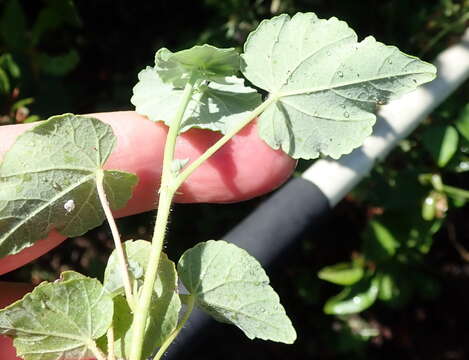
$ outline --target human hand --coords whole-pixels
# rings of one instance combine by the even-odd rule
[[[258,137],[255,125],[249,125],[231,140],[190,176],[180,189],[176,202],[233,202],[245,200],[265,193],[279,186],[289,177],[295,166],[296,162],[280,151],[273,150]],[[116,217],[126,216],[150,210],[155,208],[157,189],[160,181],[164,142],[167,132],[167,127],[161,123],[155,123],[133,112],[129,111],[93,114],[91,115],[111,125],[118,139],[116,148],[106,163],[105,168],[127,171],[137,174],[139,181],[130,200],[125,208],[115,212]],[[66,238],[53,230],[47,238],[17,254],[0,259],[0,275],[15,269],[39,257],[64,241]],[[220,134],[197,129],[193,129],[179,136],[176,149],[176,157],[183,159],[194,159],[201,154],[220,137]],[[14,142],[17,136],[36,124],[0,126],[0,158]],[[12,284],[0,283],[0,308],[4,307],[30,290],[27,286],[18,285],[12,289]],[[4,338],[0,337],[0,360],[15,360],[11,344]]]

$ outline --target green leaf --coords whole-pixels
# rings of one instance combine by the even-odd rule
[[[393,256],[400,245],[399,241],[393,234],[385,224],[377,220],[372,220],[368,223],[368,227],[365,233],[364,246],[364,252],[367,257],[376,261],[383,261]]]
[[[65,54],[53,56],[42,53],[39,56],[39,63],[41,68],[45,73],[56,76],[61,76],[65,75],[74,69],[78,65],[80,58],[76,50],[72,49]]]
[[[60,276],[60,281],[64,282],[66,281],[80,279],[84,279],[88,278],[84,275],[74,271],[64,271],[66,272],[62,272]]]
[[[10,91],[10,81],[6,72],[1,68],[0,69],[0,92],[4,94],[8,94]]]
[[[327,314],[341,315],[358,313],[370,307],[376,300],[379,290],[379,279],[375,277],[368,277],[353,285],[345,288],[344,290],[337,295],[329,299],[324,306],[324,312]]]
[[[363,277],[364,273],[363,268],[355,264],[351,263],[339,263],[331,266],[325,267],[318,272],[318,277],[323,280],[340,285],[351,285],[359,281]]]
[[[9,53],[2,55],[0,58],[0,65],[4,66],[9,72],[12,77],[15,78],[19,78],[21,74],[21,71],[19,67],[14,60],[11,54]]]
[[[293,343],[296,338],[296,333],[279,300],[278,296],[269,284],[269,279],[259,263],[244,250],[224,241],[211,241],[200,243],[185,252],[178,263],[178,273],[184,285],[196,301],[197,306],[219,321],[235,325],[243,331],[249,339],[257,338],[287,343]]]
[[[241,67],[245,77],[255,85],[269,92],[273,102],[260,117],[259,128],[260,136],[274,149],[281,148],[294,158],[315,158],[322,154],[337,158],[360,145],[370,133],[375,120],[374,112],[377,104],[382,104],[414,89],[419,85],[434,79],[436,71],[434,66],[402,53],[396,48],[379,43],[371,36],[357,43],[357,35],[346,23],[333,18],[326,20],[318,19],[314,13],[299,13],[291,18],[284,14],[262,22],[256,30],[250,34],[244,48]]]
[[[454,200],[455,200],[459,202],[464,202],[468,200],[469,200],[469,191],[460,188],[447,185],[443,185],[443,189],[442,190],[450,197]]]
[[[190,100],[182,121],[181,132],[187,131],[191,128],[201,128],[226,133],[232,124],[236,124],[238,120],[244,119],[261,101],[260,95],[254,89],[244,86],[244,80],[234,77],[225,77],[223,83],[210,82],[208,85],[204,84],[198,87]],[[139,73],[139,82],[133,89],[134,94],[130,100],[136,107],[136,111],[154,121],[163,121],[169,126],[179,106],[183,90],[177,89],[170,84],[165,84],[154,68],[148,67]]]
[[[442,126],[431,126],[423,133],[422,138],[423,145],[430,153],[439,167],[444,167],[451,159],[458,149],[458,133],[454,127],[441,125]]]
[[[144,339],[143,357],[148,358],[176,328],[178,321],[178,315],[181,308],[181,303],[177,291],[177,275],[175,265],[166,255],[162,252],[158,270],[158,276],[155,286],[150,311],[150,316]],[[144,280],[144,275],[148,265],[148,260],[152,243],[142,240],[124,242],[124,247],[129,266],[132,281],[136,282],[135,288],[139,289]],[[109,259],[105,272],[104,287],[114,298],[115,306],[119,308],[128,307],[123,297],[123,285],[116,252],[114,250]],[[116,326],[115,342],[116,356],[124,358],[128,356],[132,339],[132,317],[117,315],[119,319],[115,319],[114,323],[118,322]]]
[[[408,273],[409,269],[403,269],[397,266],[388,266],[378,275],[379,283],[379,291],[378,298],[389,306],[396,308],[401,307],[410,301],[413,291],[413,287]]]
[[[423,220],[420,209],[412,207],[406,210],[402,209],[395,211],[388,211],[383,215],[374,221],[379,223],[385,229],[385,233],[389,233],[392,238],[397,242],[402,250],[409,249],[414,249],[425,255],[430,250],[433,241],[432,237],[440,228],[444,219],[435,219],[431,221]],[[390,256],[377,241],[371,230],[371,225],[365,235],[365,239],[364,250],[367,257],[374,261],[379,262],[387,260]]]
[[[123,246],[125,252],[131,278],[132,281],[141,281],[137,283],[140,284],[143,278],[148,262],[149,251],[152,245],[148,241],[140,240],[133,241],[129,240],[124,243]],[[124,294],[124,287],[120,271],[119,262],[117,254],[117,250],[114,250],[109,257],[104,276],[104,281],[103,283],[106,290],[113,296],[121,295]]]
[[[25,99],[21,99],[14,103],[11,107],[11,111],[13,112],[21,108],[26,107],[31,104],[34,103],[34,98],[23,98]]]
[[[101,224],[105,217],[100,204],[96,188],[97,174],[102,173],[102,167],[114,148],[116,140],[111,127],[94,118],[66,114],[53,117],[19,136],[16,142],[5,155],[0,166],[0,258],[10,254],[14,254],[31,245],[38,240],[45,238],[52,228],[69,237],[78,236]],[[127,202],[137,181],[136,175],[117,171],[104,171],[104,186],[111,208],[116,209],[123,207]]]
[[[469,141],[469,103],[465,105],[463,109],[460,113],[455,123],[456,127],[459,131],[462,136],[468,141]]]
[[[93,353],[95,346],[95,340],[104,335],[112,323],[113,313],[113,305],[111,297],[105,292],[99,281],[79,275],[67,274],[64,280],[53,283],[43,283],[38,286],[21,300],[0,311],[0,334],[6,334],[14,339],[14,343],[18,356],[25,360],[50,360],[94,358]]]
[[[205,44],[200,46],[198,45],[191,48],[174,53],[165,48],[158,50],[155,55],[155,67],[156,71],[164,83],[169,84],[177,88],[183,88],[191,76],[205,80],[218,81],[222,78],[235,75],[239,72],[240,62],[240,58],[238,52],[233,48],[220,49],[210,45]]]

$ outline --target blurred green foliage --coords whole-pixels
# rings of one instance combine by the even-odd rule
[[[23,4],[18,0],[5,0],[0,15],[0,117],[0,123],[4,124],[13,123],[30,122],[38,120],[40,116],[30,114],[30,105],[34,102],[38,85],[48,81],[47,76],[63,77],[75,68],[79,61],[78,52],[65,40],[57,42],[57,34],[61,34],[66,27],[81,27],[81,22],[72,0],[45,0],[33,20],[29,19]],[[52,48],[49,52],[48,46]]]

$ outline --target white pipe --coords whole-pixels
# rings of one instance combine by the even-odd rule
[[[436,79],[408,94],[380,108],[376,124],[372,135],[366,139],[362,147],[356,149],[351,153],[337,160],[327,159],[321,159],[317,161],[303,173],[302,177],[316,184],[329,200],[331,207],[335,206],[360,180],[370,172],[376,160],[383,160],[402,138],[409,135],[418,125],[424,119],[469,77],[469,28],[459,43],[445,50],[439,55],[434,63],[438,70]]]

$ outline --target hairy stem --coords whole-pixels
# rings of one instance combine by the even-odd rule
[[[164,151],[163,168],[160,188],[159,193],[158,208],[149,261],[145,276],[142,293],[137,302],[132,326],[133,328],[133,334],[129,360],[141,360],[142,350],[149,309],[150,307],[154,284],[156,280],[159,261],[164,242],[169,215],[173,198],[177,190],[182,184],[197,168],[251,121],[263,112],[266,108],[278,99],[274,97],[270,97],[255,109],[242,121],[233,128],[178,175],[174,174],[171,166],[174,159],[175,146],[181,123],[184,113],[191,98],[195,84],[195,80],[191,78],[185,87],[178,110],[175,117],[171,123],[167,137]]]
[[[195,304],[195,300],[193,296],[187,296],[187,308],[185,313],[180,322],[176,328],[171,334],[164,342],[161,346],[153,360],[160,360],[168,348],[179,334],[182,329],[189,318],[193,310]]]
[[[120,270],[125,292],[126,299],[131,309],[134,310],[134,298],[132,293],[132,289],[126,256],[122,246],[119,232],[110,208],[105,192],[103,184],[104,182],[104,171],[101,169],[97,171],[96,180],[97,192],[108,223],[110,227],[118,259]]]
[[[108,346],[107,344],[108,352],[108,360],[117,360],[115,359],[114,340],[115,342],[114,335],[114,329],[112,325],[107,332],[107,338]]]
[[[158,208],[154,232],[152,240],[152,245],[141,296],[139,297],[134,317],[133,325],[133,334],[130,355],[130,360],[141,360],[142,350],[145,332],[154,285],[156,280],[160,256],[163,247],[168,219],[172,202],[176,189],[173,185],[174,179],[174,175],[172,171],[172,162],[174,158],[175,145],[184,113],[191,98],[195,83],[195,79],[191,78],[185,87],[178,110],[175,117],[171,123],[165,144],[162,175],[159,193]]]
[[[266,108],[278,99],[274,97],[269,97],[255,109],[242,121],[241,121],[201,155],[201,156],[188,165],[177,177],[175,181],[175,189],[179,188],[186,179],[205,161],[217,151],[248,124],[255,118],[261,114]]]

